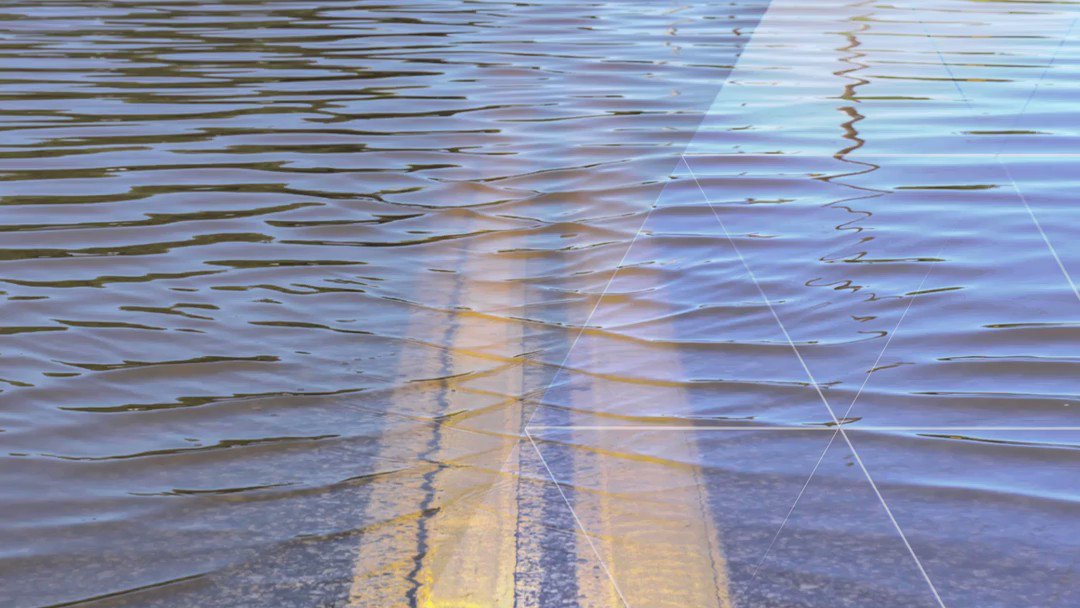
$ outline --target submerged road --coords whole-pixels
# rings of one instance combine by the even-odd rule
[[[609,607],[631,601],[650,606],[731,606],[724,556],[706,505],[694,441],[677,441],[666,447],[668,460],[644,460],[632,469],[605,467],[606,453],[539,445],[528,437],[528,425],[537,418],[574,420],[617,404],[623,396],[612,385],[639,385],[669,393],[665,405],[678,412],[689,409],[676,385],[598,373],[611,353],[590,337],[610,338],[606,331],[568,327],[564,334],[573,347],[561,366],[536,358],[538,325],[515,314],[526,301],[524,289],[516,281],[527,277],[531,255],[513,248],[514,236],[462,249],[453,274],[444,284],[428,286],[445,301],[427,303],[452,312],[432,319],[420,313],[408,324],[408,341],[447,345],[442,349],[403,358],[399,365],[410,370],[431,370],[433,377],[417,379],[389,397],[388,416],[424,422],[381,436],[378,459],[428,464],[426,473],[374,479],[366,499],[364,521],[378,521],[360,535],[349,606],[395,605],[403,600],[421,606],[453,607],[573,604]],[[608,303],[619,303],[622,282],[597,272],[590,280],[607,282],[601,292],[562,314],[599,325]],[[662,377],[682,378],[677,349],[654,349],[649,366]],[[553,387],[567,382],[567,369],[573,369],[572,396],[555,413],[537,416],[537,409],[556,402]],[[571,467],[561,472],[575,497],[551,483],[558,478],[546,458]],[[650,291],[660,286],[638,281],[629,288]],[[656,256],[645,247],[636,248],[634,256]]]
[[[665,5],[645,1],[583,6],[450,1],[359,8],[353,2],[115,3],[0,8],[14,72],[0,84],[15,107],[4,157],[1,280],[10,320],[0,330],[5,357],[1,497],[0,608],[88,607],[753,608],[1069,607],[1079,591],[1077,375],[1080,149],[1074,109],[1080,90],[1077,6],[1068,2],[803,0]]]
[[[470,411],[439,426],[423,459],[437,452],[441,467],[409,489],[388,487],[387,497],[432,510],[430,517],[410,517],[361,544],[351,605],[384,605],[404,596],[421,606],[698,606],[953,605],[978,585],[981,605],[1007,605],[1017,588],[996,588],[993,574],[951,572],[917,525],[903,500],[891,506],[870,470],[884,464],[872,440],[865,459],[856,449],[859,426],[846,433],[836,425],[851,420],[861,394],[919,295],[935,292],[930,274],[937,261],[891,282],[842,270],[815,282],[835,287],[802,306],[847,308],[853,320],[887,340],[856,341],[822,356],[807,315],[788,312],[789,298],[753,273],[777,265],[775,253],[741,237],[753,233],[753,216],[736,217],[730,229],[713,203],[728,204],[731,195],[756,202],[799,188],[826,204],[794,210],[788,221],[818,223],[827,214],[831,232],[803,243],[812,249],[873,241],[862,235],[871,204],[911,183],[933,180],[917,159],[955,158],[960,170],[1009,178],[998,144],[971,138],[985,122],[1018,122],[1032,100],[1004,102],[980,116],[979,105],[997,93],[946,60],[961,21],[942,23],[940,6],[878,7],[870,2],[797,2],[773,1],[660,196],[607,281],[594,282],[582,306],[565,314],[587,329],[567,332],[568,352],[563,361],[535,361],[530,354],[528,322],[500,317],[530,296],[490,287],[500,277],[529,276],[525,258],[465,250],[458,291],[444,290],[465,311],[445,329],[453,353],[444,370],[451,379],[474,368],[454,363],[456,355],[492,358],[483,379],[452,380],[442,412]],[[685,302],[698,299],[668,274],[701,275],[697,289],[740,294],[746,314],[758,321],[757,338],[735,338],[750,351],[736,362],[696,353],[693,344],[718,340],[707,324],[687,325]],[[708,372],[732,385],[783,384],[801,417],[772,419],[766,410],[731,423],[702,425],[712,404],[693,385]],[[978,15],[996,45],[1012,39],[1012,60],[1048,66],[1070,24],[1036,13],[1017,16],[996,7]],[[784,528],[798,510],[823,509],[844,521],[817,531],[837,536],[805,555],[825,569],[770,570],[768,559],[785,550]],[[1057,283],[1056,296],[1067,299],[1071,275],[1016,183],[1005,203],[1016,228]],[[953,434],[960,430],[1061,431],[1065,440],[1077,437],[1065,419],[1026,425],[977,413],[944,424],[930,417],[919,425],[926,434]],[[741,470],[720,459],[716,441],[700,437],[710,426],[744,444],[741,458],[759,455]],[[716,482],[716,469],[733,468],[736,477],[784,454],[748,486]],[[916,80],[923,103],[910,113],[889,78]],[[953,235],[929,230],[917,247],[948,258]],[[1060,605],[1068,582],[1055,576],[1037,593],[1051,605]],[[896,78],[874,74],[874,67],[910,58],[914,71]],[[778,439],[791,425],[816,422],[827,425],[796,440]],[[880,413],[885,433],[914,431],[912,423]],[[487,412],[469,404],[481,394],[510,400]],[[968,131],[919,119],[930,114],[973,125]],[[530,364],[548,368],[546,388],[526,378]],[[687,241],[704,238],[711,242],[702,258],[686,250]],[[892,174],[892,188],[865,180],[874,171]],[[1042,25],[1045,44],[1030,44],[1023,33]],[[976,195],[955,200],[958,210],[985,203]],[[1018,567],[1017,562],[993,558],[987,570]],[[974,42],[960,52],[966,56],[992,52]],[[784,223],[759,218],[758,229],[777,231]],[[827,488],[811,489],[818,474],[832,480]],[[744,160],[776,155],[760,167]],[[388,509],[382,498],[370,504],[380,513]],[[667,245],[667,238],[682,238],[681,249]],[[416,561],[399,559],[420,546]],[[1042,558],[1069,564],[1067,554]],[[902,37],[898,49],[881,42]],[[860,296],[836,300],[836,291]],[[829,390],[846,381],[852,389]]]

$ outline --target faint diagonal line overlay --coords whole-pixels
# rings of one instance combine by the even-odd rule
[[[560,483],[553,473],[546,460],[527,428],[525,434],[559,493],[570,512],[572,517],[598,561],[604,572],[611,582],[616,593],[624,606],[631,608],[613,576],[593,542],[589,533],[573,508]]]
[[[1007,153],[1003,152],[981,153],[970,152],[966,153],[889,153],[867,152],[853,152],[844,155],[844,158],[851,160],[885,158],[913,158],[917,159],[934,158],[1080,158],[1080,153],[1043,153],[1039,152],[1025,153]],[[689,158],[704,157],[732,157],[755,158],[812,158],[837,159],[836,153],[806,152],[792,152],[768,153],[740,152],[693,152],[682,155]]]
[[[838,425],[830,437],[797,495],[754,570],[750,583],[755,582],[761,568],[768,558],[772,550],[814,477],[818,471],[842,426]],[[908,302],[893,329],[888,335],[886,341],[849,404],[841,420],[847,419],[869,380],[871,375],[876,371],[885,352],[888,348],[915,301],[933,270],[940,256],[940,249],[932,263]]]
[[[702,195],[705,202],[718,222],[726,237],[780,329],[812,385],[836,426],[837,433],[843,438],[860,470],[866,478],[922,576],[940,607],[946,608],[945,604],[916,553],[873,479],[824,394],[766,294],[726,227],[686,158],[682,157],[682,161]]]
[[[820,426],[733,426],[688,425],[684,426],[652,425],[599,425],[593,426],[575,425],[555,426],[531,424],[538,408],[534,408],[524,426],[523,430],[570,511],[577,525],[585,535],[587,541],[613,585],[624,605],[629,605],[577,515],[558,481],[553,474],[535,442],[529,430],[627,430],[702,431],[767,430],[790,431],[832,431],[829,443],[830,447],[838,434],[843,437],[860,469],[866,477],[874,492],[934,596],[939,606],[945,605],[906,536],[847,435],[847,431],[894,432],[937,431],[941,432],[958,431],[1080,431],[1080,427],[1076,427],[958,426],[849,426],[841,424],[774,309],[719,216],[685,157],[708,156],[770,156],[819,156],[815,154],[793,153],[789,154],[703,153],[683,153],[680,158],[687,168],[710,208],[780,328],[833,420],[834,427]],[[882,158],[951,158],[980,157],[993,158],[1004,168],[1044,241],[1079,300],[1080,293],[1039,223],[1033,211],[1001,158],[1065,158],[1080,157],[1080,154],[1055,153],[935,153],[923,154],[885,153],[858,155],[853,153],[852,157]],[[590,323],[638,237],[639,237],[652,210],[646,212],[625,253],[571,344],[563,361],[557,369],[564,369],[571,353]],[[845,418],[851,409],[869,378],[869,373],[845,413]],[[913,303],[914,297],[908,304],[893,333],[894,334]],[[888,341],[878,357],[878,362],[889,345]],[[1034,90],[1025,103],[1024,110],[1034,95]],[[943,65],[949,70],[948,65],[938,53]],[[964,100],[970,108],[970,103],[965,96]],[[829,446],[821,453],[823,458]],[[1045,77],[1050,65],[1039,82]],[[821,463],[819,458],[815,471]],[[1076,21],[1069,27],[1071,31]],[[1058,49],[1064,44],[1064,39]]]
[[[1027,197],[1023,194],[1011,172],[1007,165],[998,157],[997,161],[1004,171],[1017,195],[1023,204],[1026,210],[1037,230],[1040,236],[1048,248],[1057,265],[1071,288],[1076,298],[1080,301],[1080,291],[1065,266],[1058,253],[1051,243],[1036,215],[1028,202]]]
[[[993,157],[997,163],[1004,171],[1034,224],[1039,234],[1065,278],[1077,299],[1080,300],[1080,292],[1057,252],[1045,232],[1037,217],[1002,157],[1016,156],[1005,154],[1000,150]],[[1020,110],[1013,119],[1010,129],[1016,128],[1038,90],[1053,66],[1080,19],[1080,12],[1069,26]],[[975,111],[970,100],[940,49],[933,35],[927,30],[925,21],[920,20],[925,34],[947,74],[970,112],[974,115]],[[1059,157],[1074,156],[1062,154],[1052,156]]]
[[[527,418],[522,428],[523,433],[529,441],[540,460],[545,470],[571,514],[573,519],[612,585],[621,602],[627,608],[631,608],[618,584],[592,540],[590,534],[577,514],[565,493],[560,482],[554,474],[529,431],[533,420],[541,404],[537,404]],[[557,368],[552,380],[541,395],[541,399],[554,383],[560,371],[564,370],[567,363],[577,344],[587,329],[619,272],[623,267],[634,245],[641,234],[652,212],[650,207],[645,213],[630,242],[583,323],[571,342],[563,359]]]
[[[589,313],[571,342],[568,349],[551,380],[541,394],[541,399],[554,384],[559,372],[565,370],[567,363],[577,344],[588,328],[595,314],[603,302],[604,298],[627,259],[637,240],[643,231],[655,205],[646,210],[640,224],[635,232],[622,256]],[[521,430],[535,450],[552,482],[556,487],[593,552],[596,556],[624,606],[630,607],[618,584],[602,558],[559,483],[529,432],[536,414],[542,404],[538,403],[529,414],[521,428]],[[673,172],[680,162],[686,163],[683,154],[695,137],[691,136],[673,166]],[[708,111],[704,112],[694,133],[695,136],[708,115]]]
[[[1080,19],[1080,12],[1076,17],[1075,17],[1052,54],[1050,60],[1047,64],[1032,90],[1029,94],[1019,112],[1014,118],[1010,130],[1016,129],[1022,117],[1026,112],[1031,102],[1038,91],[1049,72],[1055,63],[1061,51],[1071,35],[1073,30]],[[937,53],[939,59],[948,71],[949,67],[932,36],[928,36]],[[958,89],[960,89],[959,82],[954,80]],[[921,22],[925,32],[926,26],[925,22]],[[960,93],[963,95],[962,88]],[[968,105],[970,109],[970,103]]]
[[[626,608],[630,607],[617,582],[573,507],[536,443],[529,432],[533,420],[542,403],[538,403],[529,415],[521,429],[535,451],[549,477],[569,510],[571,515],[622,603]],[[587,329],[593,317],[601,305],[607,293],[626,261],[635,243],[641,234],[652,212],[652,208],[649,208],[630,241],[618,264],[605,284],[603,290],[572,341],[562,361],[556,369],[551,381],[541,394],[541,400],[556,380],[559,372],[563,371],[578,342]]]
[[[589,544],[615,588],[625,606],[629,606],[611,574],[532,437],[529,430],[588,430],[603,431],[640,430],[671,431],[828,431],[833,433],[814,470],[818,468],[823,457],[837,435],[841,435],[859,466],[934,596],[939,606],[945,606],[921,562],[847,435],[847,431],[885,432],[1024,431],[1080,431],[1080,426],[1063,426],[1047,427],[1025,426],[852,426],[841,424],[774,309],[726,228],[686,159],[699,156],[790,157],[820,156],[816,154],[796,153],[785,154],[721,153],[686,153],[681,156],[696,184],[785,336],[816,391],[832,417],[834,426],[801,426],[735,425],[723,426],[701,425],[563,425],[531,425],[537,409],[532,412],[523,430],[529,440]],[[1002,166],[1041,236],[1078,299],[1080,293],[1011,173],[1002,158],[1080,158],[1080,154],[1060,153],[998,153],[944,153],[910,154],[901,153],[853,154],[852,157],[882,158],[993,158]],[[641,225],[586,320],[572,342],[565,359],[558,369],[563,369],[574,347],[588,326],[642,230],[651,212],[646,212]],[[845,413],[846,418],[873,371],[867,375]],[[1067,33],[1039,81],[1043,81],[1067,37]],[[893,331],[894,336],[914,300],[913,296]],[[1038,83],[1015,120],[1023,114],[1038,88]],[[891,335],[878,357],[878,363],[891,342]],[[939,59],[951,75],[951,70],[938,50]],[[956,83],[969,108],[970,102]],[[933,266],[923,280],[929,276]]]
[[[532,431],[553,430],[609,431],[678,431],[695,432],[718,431],[821,431],[837,432],[836,426],[786,425],[647,425],[625,425],[533,425],[529,427]],[[981,431],[1014,432],[1021,431],[1061,431],[1080,432],[1080,426],[1060,426],[1046,427],[1024,426],[904,426],[894,425],[860,426],[844,424],[846,432],[932,432]]]
[[[562,361],[556,368],[551,381],[541,395],[541,399],[554,384],[559,372],[563,371],[578,342],[588,328],[593,317],[601,305],[607,293],[626,261],[635,243],[641,234],[652,212],[652,207],[645,212],[645,216],[642,220],[620,260],[606,283],[597,300],[579,329],[571,343]],[[537,412],[541,408],[538,403],[525,422],[523,429],[526,434]]]

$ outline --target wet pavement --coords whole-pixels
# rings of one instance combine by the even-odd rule
[[[838,607],[1071,607],[1080,556],[1080,392],[1077,387],[1080,249],[1075,103],[1080,62],[1076,4],[1046,2],[766,0],[684,3],[429,2],[402,4],[266,1],[207,3],[154,1],[12,2],[0,6],[0,298],[0,404],[0,606]]]

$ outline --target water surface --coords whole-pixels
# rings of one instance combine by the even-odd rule
[[[762,0],[674,3],[252,1],[215,3],[153,1],[11,2],[0,5],[0,298],[0,431],[0,606],[868,606],[1068,606],[1077,593],[1080,415],[1077,375],[1080,150],[1074,112],[1080,63],[1073,2]]]

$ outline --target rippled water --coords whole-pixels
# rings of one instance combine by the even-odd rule
[[[1080,162],[1078,6],[1071,2],[764,0],[674,3],[236,1],[219,3],[104,0],[0,3],[0,297],[0,403],[0,606],[998,606],[1070,607],[1079,591],[1080,299],[1072,279],[1080,269]]]

